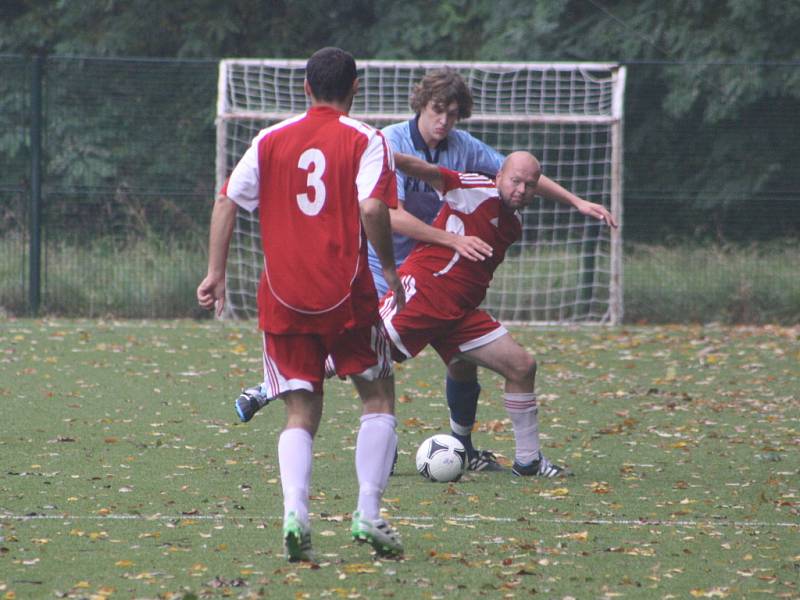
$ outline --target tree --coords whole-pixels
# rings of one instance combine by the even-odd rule
[[[228,56],[305,56],[322,46],[341,44],[362,57],[369,49],[360,40],[369,39],[364,34],[374,23],[373,3],[367,0],[341,0],[335,3],[324,0],[286,1],[274,0],[228,0],[224,3],[213,0],[134,0],[125,2],[112,0],[84,0],[80,2],[54,2],[50,0],[3,0],[8,3],[0,27],[0,52],[25,52],[41,47],[54,54],[101,56],[208,58]]]
[[[483,34],[485,57],[524,60],[612,60],[630,64],[626,102],[626,206],[635,213],[637,200],[642,203],[667,195],[673,210],[686,206],[713,210],[718,219],[733,211],[752,214],[785,204],[786,193],[796,198],[800,190],[800,173],[794,167],[800,144],[788,131],[796,130],[800,113],[800,43],[794,42],[800,21],[800,3],[766,3],[759,0],[676,0],[664,3],[659,0],[541,1],[521,8],[512,0],[500,0]],[[766,226],[774,230],[777,224],[774,220]],[[515,15],[505,22],[500,15]],[[532,44],[521,43],[527,34]]]
[[[623,62],[629,67],[626,113],[625,192],[628,222],[639,213],[649,220],[655,205],[665,217],[682,208],[712,211],[724,233],[726,216],[770,209],[799,194],[800,172],[794,168],[800,147],[795,134],[800,113],[800,47],[796,33],[800,24],[800,3],[756,0],[534,0],[404,0],[292,0],[172,0],[86,0],[82,2],[55,2],[51,0],[5,0],[0,28],[0,52],[30,52],[42,47],[50,53],[97,56],[208,58],[232,56],[305,57],[323,45],[340,45],[361,58]],[[789,214],[800,219],[800,208]]]

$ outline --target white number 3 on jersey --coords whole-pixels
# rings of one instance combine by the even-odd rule
[[[322,179],[326,166],[326,162],[325,157],[321,150],[315,148],[311,148],[304,151],[301,155],[298,162],[298,168],[307,172],[307,184],[308,188],[313,188],[314,192],[314,200],[312,201],[307,193],[296,194],[297,202],[300,209],[303,213],[309,216],[316,216],[323,208],[326,198],[326,189]]]

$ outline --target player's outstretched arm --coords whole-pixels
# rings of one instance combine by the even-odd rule
[[[430,226],[405,210],[400,202],[397,209],[390,210],[391,227],[393,232],[409,237],[419,242],[430,243],[450,248],[465,258],[472,261],[481,261],[492,255],[492,247],[477,236],[468,236],[460,235]]]
[[[431,185],[436,190],[443,191],[444,187],[444,179],[442,174],[437,166],[410,155],[398,152],[394,152],[394,159],[396,167],[401,170],[407,175],[424,181]]]
[[[197,288],[197,298],[200,306],[209,310],[216,307],[216,315],[220,315],[224,306],[225,294],[225,276],[228,251],[236,219],[237,205],[227,196],[221,195],[216,198],[212,213],[209,238],[209,254],[207,275]]]
[[[360,202],[361,217],[368,240],[372,245],[380,261],[388,288],[393,292],[397,309],[401,310],[405,304],[405,296],[402,284],[396,270],[390,224],[389,210],[383,202],[375,198],[368,198]]]
[[[604,206],[584,200],[564,188],[556,182],[542,174],[537,185],[536,193],[550,200],[554,200],[571,206],[583,214],[603,221],[608,225],[616,228],[617,224],[610,212]]]

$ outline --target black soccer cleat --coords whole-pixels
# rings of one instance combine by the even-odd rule
[[[235,410],[241,422],[247,422],[251,420],[256,413],[269,403],[271,399],[267,398],[261,391],[261,386],[252,387],[244,389],[235,401]]]
[[[540,451],[537,459],[527,465],[522,465],[515,461],[512,468],[512,474],[515,476],[553,478],[565,476],[571,473],[563,467],[554,464],[547,460]]]
[[[507,470],[503,466],[499,464],[494,454],[489,451],[476,449],[468,453],[467,470],[475,472],[486,471],[497,472]]]

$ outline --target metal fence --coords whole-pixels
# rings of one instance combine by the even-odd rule
[[[170,317],[197,316],[193,291],[205,272],[207,227],[214,190],[217,60],[108,59],[55,56],[0,56],[0,315],[51,314],[70,316]],[[693,160],[699,168],[714,149],[716,136],[738,135],[746,142],[749,131],[768,126],[790,138],[800,122],[798,104],[777,103],[759,123],[741,123],[735,132],[729,123],[708,127],[708,131],[676,130],[674,119],[644,123],[650,103],[664,100],[636,91],[637,82],[646,81],[655,70],[681,68],[675,65],[631,65],[625,111],[624,257],[626,320],[680,320],[674,312],[651,310],[654,298],[678,293],[690,298],[720,274],[720,261],[731,244],[752,249],[753,261],[739,264],[738,289],[745,291],[759,288],[764,269],[774,270],[788,303],[800,302],[799,234],[800,230],[800,188],[797,175],[786,174],[788,185],[740,199],[736,190],[725,190],[729,202],[705,188],[688,189],[685,185],[648,186],[641,166],[652,163],[654,172]],[[659,249],[693,247],[675,260],[691,261],[691,269],[674,268],[668,277],[655,272],[666,259]],[[756,145],[744,148],[735,169],[754,169],[753,177],[766,176],[769,166],[749,164],[749,152],[766,151]],[[731,320],[758,320],[747,313],[725,308]],[[796,322],[800,315],[790,309],[775,319]],[[752,68],[741,66],[743,76],[750,76]],[[790,76],[798,77],[800,66],[795,66]],[[775,144],[789,143],[775,135]],[[769,253],[773,262],[759,261]]]
[[[8,312],[100,316],[107,314],[150,317],[182,316],[192,313],[192,290],[204,268],[204,245],[214,183],[216,61],[134,60],[69,57],[0,57],[0,176],[0,269],[3,275],[0,290],[0,305]]]

